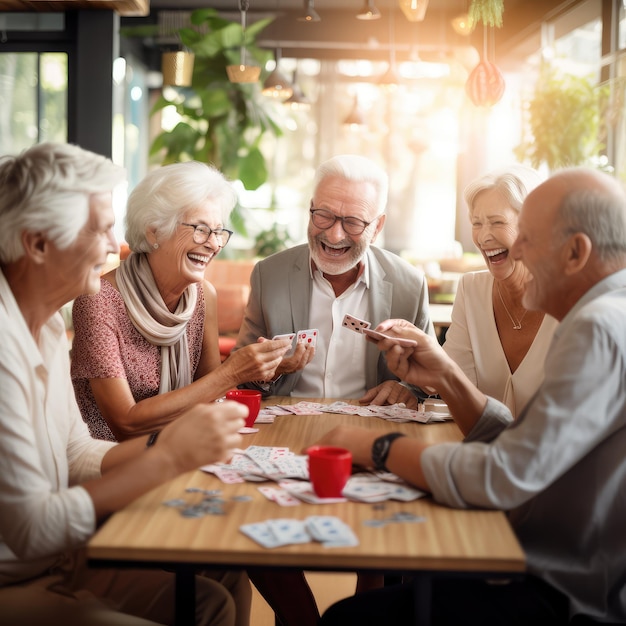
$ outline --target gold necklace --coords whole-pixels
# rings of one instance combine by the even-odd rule
[[[527,312],[525,308],[524,312],[519,320],[516,320],[509,311],[506,305],[502,296],[500,288],[498,282],[496,282],[496,288],[501,302],[507,314],[511,321],[514,330],[520,330],[522,327],[522,322]]]

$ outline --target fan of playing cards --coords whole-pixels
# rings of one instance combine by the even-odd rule
[[[273,336],[272,340],[287,339],[293,342],[293,339],[296,338],[296,344],[304,344],[315,348],[319,332],[317,329],[307,329],[305,330],[300,330],[295,333],[291,332],[291,333],[280,334]]]

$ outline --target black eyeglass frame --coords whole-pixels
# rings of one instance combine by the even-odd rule
[[[199,245],[205,244],[213,234],[215,235],[220,248],[224,248],[227,244],[233,234],[233,231],[223,228],[212,229],[205,224],[198,224],[184,223],[180,222],[182,226],[190,227],[194,229],[193,238],[194,242]],[[201,241],[199,241],[197,235],[204,236],[206,233],[206,237]],[[227,234],[226,240],[223,244],[221,243],[224,236],[223,233]]]
[[[380,214],[370,222],[367,222],[358,218],[351,216],[344,217],[338,216],[326,209],[322,209],[314,208],[312,203],[309,211],[314,225],[321,230],[327,230],[333,227],[337,221],[341,221],[342,228],[347,234],[355,236],[360,235],[372,224],[382,216]],[[319,212],[324,212],[324,214],[333,219],[332,223],[324,227],[316,224],[315,219],[316,214],[319,215]],[[350,224],[358,229],[358,232],[353,229]],[[347,223],[351,230],[346,228]],[[347,220],[352,220],[352,222],[348,222]],[[354,223],[358,221],[358,225]]]

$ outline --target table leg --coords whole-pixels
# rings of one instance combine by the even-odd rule
[[[432,589],[431,578],[429,574],[425,573],[416,573],[413,579],[415,610],[415,626],[429,626],[431,622],[431,611]]]
[[[196,597],[195,591],[195,572],[193,566],[185,565],[177,565],[176,571],[175,586],[175,626],[195,626],[195,621]]]

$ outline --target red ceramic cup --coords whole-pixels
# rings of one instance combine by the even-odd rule
[[[249,412],[245,422],[245,427],[252,427],[254,424],[259,412],[261,404],[261,399],[262,395],[260,391],[245,389],[231,389],[226,394],[226,398],[232,400],[239,402],[247,406]]]
[[[310,482],[317,497],[340,497],[351,473],[352,463],[352,454],[348,449],[330,446],[314,446],[307,449]]]

